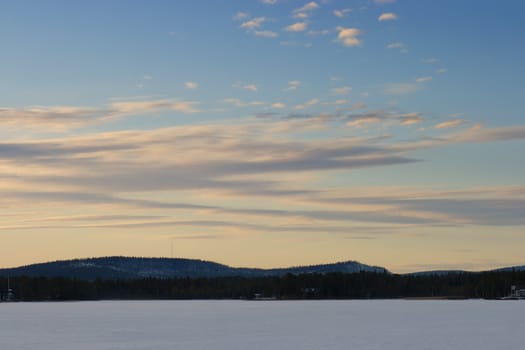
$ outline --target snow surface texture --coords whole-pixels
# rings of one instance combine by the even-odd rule
[[[460,349],[464,350],[499,349],[521,349],[525,343],[525,301],[428,301],[378,300],[371,301],[118,301],[57,303],[0,303],[0,349],[5,350],[155,350],[179,349],[186,350],[284,349],[407,350]]]

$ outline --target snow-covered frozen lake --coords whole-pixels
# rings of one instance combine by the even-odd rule
[[[368,301],[121,301],[54,303],[0,303],[0,349],[5,350],[157,350],[180,349],[184,350],[283,349],[357,349],[406,350],[459,349],[463,350],[498,349],[521,349],[525,343],[525,301],[430,301],[374,300]]]

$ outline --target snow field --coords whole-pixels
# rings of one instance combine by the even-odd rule
[[[482,300],[442,301],[371,300],[367,301],[117,301],[50,303],[0,303],[0,350],[165,350],[172,349],[195,350],[245,350],[291,349],[318,350],[322,349],[391,350],[439,350],[443,349],[479,350],[483,349],[520,348],[525,344],[525,301],[486,301]]]

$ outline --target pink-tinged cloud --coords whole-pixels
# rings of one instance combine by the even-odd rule
[[[454,119],[456,120],[451,120],[440,123],[435,126],[436,129],[447,129],[456,128],[466,123],[466,121],[461,119]]]
[[[339,27],[337,28],[339,32],[337,37],[337,41],[338,41],[343,45],[347,47],[359,46],[363,43],[362,42],[358,37],[361,33],[360,29],[355,28],[351,28]]]
[[[306,22],[298,22],[285,27],[286,32],[287,31],[296,32],[305,31],[308,27],[308,23]]]
[[[240,26],[240,28],[249,29],[253,29],[261,27],[261,26],[266,20],[266,18],[264,17],[257,17],[259,18],[254,18],[245,22],[243,22]]]
[[[397,20],[398,18],[398,16],[394,13],[383,13],[378,17],[378,21],[388,21]]]
[[[301,12],[311,11],[319,8],[320,7],[315,1],[311,1],[302,7],[298,8],[293,11],[294,13]]]

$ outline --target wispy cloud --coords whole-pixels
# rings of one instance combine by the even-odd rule
[[[360,102],[352,104],[349,108],[349,110],[359,110],[368,108],[368,106],[364,103]]]
[[[254,92],[258,91],[258,88],[256,84],[248,84],[243,86],[243,89],[248,90]]]
[[[254,92],[258,92],[258,88],[257,84],[251,83],[245,83],[238,81],[237,81],[232,85],[234,88],[238,88]]]
[[[232,19],[238,21],[246,19],[250,16],[249,15],[247,12],[238,11],[232,18]]]
[[[312,43],[311,42],[307,42],[289,41],[282,41],[278,44],[282,46],[293,47],[297,47],[310,48],[312,47]]]
[[[197,83],[193,81],[187,81],[189,82],[185,82],[185,84],[184,84],[187,89],[197,89],[199,87],[198,83]]]
[[[296,105],[295,108],[295,109],[300,110],[306,109],[311,107],[319,103],[321,101],[317,98],[314,98],[309,100],[303,104]]]
[[[355,197],[350,196],[337,199],[333,198],[326,200],[332,202],[373,205],[405,213],[409,216],[415,218],[426,218],[438,224],[457,226],[474,225],[505,226],[524,225],[525,219],[519,213],[525,211],[525,198],[507,193],[512,189],[503,187],[498,189],[476,189],[468,191],[450,191],[445,193],[428,191],[416,192],[410,191],[403,193],[396,191],[390,194]]]
[[[109,105],[111,109],[118,113],[129,114],[149,113],[157,111],[168,110],[177,111],[185,113],[193,113],[198,112],[195,102],[171,100],[167,99],[161,100],[139,101],[126,101],[114,102]]]
[[[29,170],[21,173],[21,167],[13,168],[28,184],[32,181],[52,184],[46,189],[75,187],[85,189],[87,193],[116,193],[131,191],[149,191],[153,190],[219,188],[241,191],[255,188],[264,189],[279,185],[263,179],[241,179],[229,180],[227,177],[252,174],[315,171],[344,168],[375,166],[408,161],[398,155],[376,148],[362,147],[354,141],[332,140],[305,142],[279,140],[278,133],[287,132],[286,124],[290,124],[296,133],[301,126],[309,130],[309,125],[317,119],[280,121],[258,125],[250,124],[237,126],[229,125],[210,125],[178,127],[148,131],[106,133],[96,136],[69,139],[66,146],[53,141],[13,145],[4,143],[0,146],[3,150],[1,160],[9,156],[10,161],[20,165],[32,159],[33,165],[43,167],[40,171]],[[69,171],[63,174],[43,170],[56,168],[58,163]],[[312,105],[319,102],[311,99],[307,104]]]
[[[257,36],[269,38],[273,38],[278,37],[278,33],[272,31],[266,30],[262,31],[256,31],[253,33]]]
[[[249,29],[251,29],[260,28],[262,24],[266,21],[266,18],[264,17],[257,17],[244,22],[240,25],[240,28]]]
[[[401,115],[398,117],[401,123],[401,125],[409,125],[418,124],[424,121],[424,119],[422,115],[418,113],[408,113],[410,114]]]
[[[429,140],[397,141],[381,133],[370,138],[335,137],[329,133],[313,138],[294,137],[319,128],[340,129],[342,122],[354,128],[388,124],[408,126],[426,122],[420,113],[376,112],[346,116],[338,115],[301,115],[260,120],[246,118],[232,123],[224,122],[145,130],[112,132],[32,141],[0,142],[0,164],[2,168],[0,204],[6,207],[23,203],[26,209],[44,202],[59,208],[69,208],[73,202],[86,216],[66,219],[39,217],[40,222],[2,222],[1,230],[57,228],[170,228],[170,232],[183,233],[190,228],[207,227],[214,231],[226,227],[244,232],[307,232],[343,233],[358,223],[389,226],[393,233],[401,229],[394,225],[449,226],[482,225],[516,226],[524,224],[525,188],[502,188],[489,190],[448,192],[416,191],[410,188],[314,189],[309,185],[333,171],[348,171],[414,163],[420,161],[412,155],[421,149],[455,144],[525,139],[525,127],[487,128],[478,125],[467,129],[444,129],[441,137]],[[237,106],[263,106],[262,102],[246,102],[229,98],[226,102]],[[111,208],[112,217],[100,217],[100,208]],[[259,203],[255,206],[238,205],[248,198]],[[303,104],[312,106],[321,103],[317,98]],[[277,198],[279,202],[278,210],[269,201]],[[132,110],[153,107],[148,106],[132,106]],[[180,202],[173,198],[192,198]],[[158,193],[163,193],[163,201],[158,200]],[[187,219],[193,217],[206,217],[202,220]],[[285,107],[276,102],[272,108]]]
[[[418,84],[406,83],[390,83],[386,85],[384,90],[385,94],[392,95],[401,95],[410,94],[418,91],[420,89],[419,88]]]
[[[280,102],[276,102],[271,105],[272,108],[283,109],[281,108],[286,108],[286,105],[284,103]]]
[[[399,52],[403,53],[407,53],[408,51],[405,44],[400,42],[394,42],[389,44],[385,47],[388,49],[395,49],[399,50]]]
[[[418,83],[422,83],[427,82],[432,80],[432,77],[430,76],[422,76],[424,77],[420,77],[416,78],[416,82]]]
[[[296,9],[293,11],[294,13],[301,12],[311,11],[319,8],[320,6],[314,1],[312,1],[301,7]]]
[[[342,95],[350,93],[352,91],[352,87],[348,86],[344,86],[340,87],[337,87],[332,89],[332,93],[333,92],[336,94],[338,94]]]
[[[287,31],[296,32],[305,31],[308,27],[308,23],[306,22],[298,22],[285,27],[286,32]]]
[[[334,10],[333,12],[334,16],[339,17],[337,18],[342,18],[347,16],[353,10],[350,8],[346,8],[344,9],[338,10]]]
[[[288,85],[286,89],[288,91],[292,91],[297,89],[301,84],[301,82],[297,80],[293,80],[288,82]]]
[[[261,106],[265,105],[265,102],[261,101],[242,101],[241,99],[235,98],[227,98],[222,101],[224,102],[230,104],[236,107],[246,107]]]
[[[393,42],[395,43],[391,43],[386,46],[389,49],[401,49],[405,48],[405,45],[403,43],[399,42]]]
[[[461,119],[454,119],[456,120],[451,120],[440,123],[435,126],[436,129],[447,129],[456,128],[466,123],[466,121]]]
[[[375,124],[382,124],[382,126],[391,125],[397,125],[408,126],[421,123],[424,121],[424,117],[419,113],[414,112],[410,113],[402,114],[390,112],[382,111],[377,111],[361,114],[356,114],[347,116],[347,121],[346,125],[350,127],[360,127],[367,126]]]
[[[112,117],[110,111],[87,107],[67,106],[34,106],[25,108],[0,108],[0,124],[8,128],[18,128],[43,129],[55,131],[65,131],[72,128],[76,128],[103,121]]]
[[[309,14],[308,13],[300,12],[299,13],[295,13],[292,17],[296,19],[307,19],[309,18]]]
[[[323,102],[323,105],[332,105],[339,106],[347,104],[349,101],[346,99],[340,99],[330,102]]]
[[[423,63],[430,64],[434,64],[438,62],[439,60],[436,58],[430,57],[432,58],[427,58],[423,59]]]
[[[353,119],[349,121],[345,124],[349,127],[355,127],[359,128],[368,125],[372,124],[376,124],[382,121],[382,118],[377,117],[379,116],[374,115],[370,114],[372,115],[364,115],[360,117],[352,118]]]
[[[24,108],[0,108],[0,124],[7,128],[16,129],[30,129],[43,132],[47,131],[62,132],[87,126],[110,122],[127,116],[141,114],[147,114],[165,111],[175,111],[185,113],[194,113],[199,111],[197,107],[199,103],[194,101],[183,101],[175,99],[147,100],[114,100],[105,106],[100,108],[71,106],[36,106]]]
[[[311,36],[322,36],[327,35],[331,33],[331,30],[325,29],[323,30],[309,30],[307,34]]]
[[[518,125],[513,127],[487,128],[480,124],[476,124],[471,127],[461,132],[450,135],[446,138],[446,142],[453,143],[470,143],[468,142],[477,143],[504,141],[521,140],[525,140],[525,126]]]

